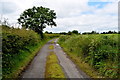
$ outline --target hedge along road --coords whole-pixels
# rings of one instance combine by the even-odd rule
[[[58,39],[53,39],[51,40],[43,46],[39,52],[38,53],[36,57],[35,55],[35,57],[31,63],[28,67],[22,74],[21,78],[44,78],[45,76],[44,77],[45,73],[46,59],[46,58],[48,55],[50,51],[53,51],[55,52],[59,60],[59,63],[62,67],[65,74],[66,78],[89,78],[84,72],[78,69],[74,63],[70,60],[62,49],[57,42]],[[51,45],[54,45],[54,49],[52,50],[49,49],[48,47]],[[50,43],[52,42],[54,41],[54,43]]]

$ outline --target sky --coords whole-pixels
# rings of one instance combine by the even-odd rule
[[[3,18],[8,18],[8,22],[12,25],[17,27],[17,20],[22,12],[27,9],[30,8],[34,7],[32,6],[38,6],[36,7],[42,6],[48,8],[55,11],[56,13],[57,18],[58,19],[54,20],[57,24],[57,25],[55,28],[53,25],[52,29],[50,26],[46,26],[48,27],[43,30],[45,31],[57,33],[60,32],[66,32],[74,30],[78,30],[80,32],[85,32],[98,31],[96,32],[110,31],[108,30],[115,31],[113,30],[117,31],[118,29],[118,0],[0,0],[0,19],[3,20]]]

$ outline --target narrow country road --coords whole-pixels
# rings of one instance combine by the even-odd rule
[[[49,46],[51,41],[53,40],[50,40],[49,42],[44,45],[35,57],[31,63],[25,71],[24,73],[23,71],[22,78],[44,78],[45,67],[46,63],[46,58],[48,54],[49,51],[52,51],[48,49]]]
[[[56,54],[57,55],[60,62],[60,64],[63,68],[65,73],[67,74],[67,78],[90,78],[82,71],[77,69],[76,65],[68,58],[66,54],[59,45],[58,43],[57,45],[57,40],[59,39],[56,39],[55,42],[54,47],[55,45],[55,49],[54,50]]]
[[[58,57],[59,61],[59,63],[63,69],[64,72],[66,76],[66,78],[90,78],[82,71],[77,69],[76,65],[70,60],[62,49],[57,42],[58,39],[55,39],[51,40],[43,46],[43,47],[35,57],[31,63],[25,71],[25,73],[24,71],[21,78],[44,78],[45,67],[46,63],[46,57],[47,57],[49,52],[52,51],[54,51]],[[54,45],[54,49],[52,50],[51,51],[48,47],[51,45]],[[50,43],[53,41],[54,41],[54,43]]]

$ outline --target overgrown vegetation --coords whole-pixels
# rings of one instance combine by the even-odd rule
[[[33,31],[32,30],[18,29],[8,28],[10,27],[4,26],[0,26],[1,27],[2,27],[2,45],[3,43],[2,48],[2,74],[3,78],[16,78],[26,66],[33,58],[42,46],[42,45],[46,43],[49,38],[47,37],[43,39],[40,38],[40,35],[39,35]]]
[[[47,38],[51,38],[52,39],[60,36],[60,34],[45,34],[46,39]]]
[[[67,51],[69,55],[74,55],[74,58],[80,59],[84,62],[89,64],[92,67],[98,72],[100,76],[104,76],[108,78],[116,78],[120,77],[119,72],[120,61],[118,60],[119,58],[118,46],[120,45],[118,45],[118,37],[119,34],[108,34],[104,35],[100,34],[96,34],[92,35],[81,35],[65,36],[61,36],[59,39],[59,43],[64,49],[65,50]],[[89,75],[92,77],[96,78],[95,76]],[[87,72],[87,69],[84,70]],[[89,74],[91,74],[90,72]]]
[[[57,58],[57,57],[54,52],[50,52],[49,56],[48,54],[46,65],[45,78],[65,78],[64,72],[62,70],[61,65],[60,67],[59,62]]]

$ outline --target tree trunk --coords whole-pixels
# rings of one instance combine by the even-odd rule
[[[41,39],[43,39],[44,38],[43,33],[41,30],[40,33]]]
[[[41,39],[43,39],[44,38],[43,33],[43,25],[42,23],[40,27],[40,31]]]

